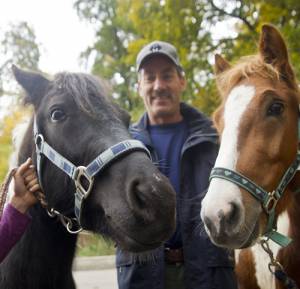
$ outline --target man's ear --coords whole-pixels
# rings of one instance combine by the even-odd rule
[[[181,85],[182,87],[182,91],[184,91],[186,89],[187,83],[185,76],[186,75],[181,75],[180,78]]]
[[[139,77],[141,77],[139,74],[138,78],[136,86],[137,84],[137,92],[140,97],[143,98],[142,94],[141,93],[141,87],[140,82],[141,84],[141,78]]]

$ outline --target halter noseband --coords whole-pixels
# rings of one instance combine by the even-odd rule
[[[277,203],[282,196],[288,184],[292,180],[296,173],[299,169],[300,161],[300,151],[298,151],[296,158],[287,170],[281,179],[279,184],[275,190],[271,192],[268,192],[240,173],[226,168],[218,167],[214,167],[211,172],[210,177],[210,182],[214,178],[219,178],[224,179],[233,183],[246,190],[253,196],[261,203],[264,210],[268,217],[267,227],[263,235],[267,238],[272,240],[278,244],[283,247],[287,246],[292,240],[287,236],[285,236],[276,231],[277,229],[275,221],[275,210]],[[300,136],[300,119],[298,119],[298,136]]]
[[[94,177],[117,159],[132,151],[141,151],[146,153],[151,160],[151,155],[148,149],[143,144],[143,143],[137,140],[130,139],[122,141],[110,147],[96,157],[87,167],[81,166],[76,167],[74,164],[65,158],[49,145],[44,139],[43,135],[38,132],[38,128],[36,118],[34,118],[34,137],[36,149],[37,161],[37,171],[40,185],[42,189],[41,166],[41,157],[43,155],[66,174],[74,181],[76,189],[75,198],[75,205],[74,210],[79,230],[73,231],[70,228],[70,224],[67,224],[67,228],[70,233],[78,233],[81,229],[81,215],[83,203],[90,193],[92,189],[94,181]],[[57,212],[53,208],[48,212],[51,216],[53,212]],[[59,213],[55,215],[63,215]],[[66,219],[71,220],[67,216]]]

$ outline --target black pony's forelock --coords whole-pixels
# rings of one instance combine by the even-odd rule
[[[88,74],[82,73],[75,73],[63,72],[55,75],[52,84],[52,93],[59,94],[69,94],[74,100],[79,109],[86,113],[90,116],[97,119],[101,116],[101,111],[105,107],[109,106],[109,107],[113,112],[115,109],[109,96],[109,87],[107,83],[103,80],[94,76]]]

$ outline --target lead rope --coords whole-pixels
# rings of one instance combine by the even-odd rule
[[[9,185],[12,179],[16,172],[17,168],[14,168],[10,170],[10,171],[6,176],[3,183],[1,184],[0,191],[0,216],[2,216],[7,197]]]
[[[49,216],[53,218],[57,216],[63,225],[65,226],[69,233],[75,234],[79,233],[82,229],[83,228],[79,227],[75,218],[70,218],[63,215],[59,212],[58,211],[53,209],[54,208],[49,208],[45,195],[41,192],[38,192],[35,196],[38,200],[43,208],[45,208]],[[0,189],[0,217],[2,216],[7,197],[8,191],[9,186],[11,181],[17,170],[17,168],[13,168],[6,176],[4,182],[1,184]],[[72,228],[77,227],[76,231]]]
[[[289,277],[284,270],[283,267],[279,261],[274,258],[274,255],[272,251],[269,246],[268,239],[261,239],[260,243],[264,251],[269,255],[270,261],[268,265],[269,271],[288,289],[298,289],[298,287],[294,280]]]
[[[77,234],[83,230],[81,226],[78,223],[76,218],[70,218],[65,216],[58,211],[53,208],[49,208],[49,206],[46,200],[46,196],[41,192],[39,192],[36,196],[36,197],[39,201],[42,207],[46,210],[48,214],[51,218],[58,217],[58,218],[62,224],[67,230],[69,233],[73,234]],[[73,228],[76,227],[76,229]]]

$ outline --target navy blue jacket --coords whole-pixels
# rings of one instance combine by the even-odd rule
[[[181,230],[183,245],[185,274],[184,272],[185,285],[185,289],[237,289],[234,271],[234,262],[233,253],[212,244],[204,230],[200,216],[201,202],[206,192],[210,172],[214,164],[218,149],[218,139],[216,131],[212,127],[211,121],[198,111],[182,102],[181,107],[181,113],[188,126],[188,136],[186,141],[183,146],[181,156],[181,188],[177,200],[178,219],[181,225]],[[116,263],[117,269],[119,289],[164,289],[164,250],[163,246],[152,252],[156,256],[155,261],[144,263],[136,262],[134,255],[117,249]],[[150,137],[147,131],[147,127],[148,119],[145,113],[139,122],[131,127],[131,133],[133,137],[143,142],[151,152],[154,162],[158,160],[152,145]]]

